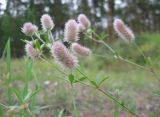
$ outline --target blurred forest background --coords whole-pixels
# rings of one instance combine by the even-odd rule
[[[76,18],[78,14],[83,13],[87,15],[91,21],[93,26],[94,26],[100,31],[104,31],[108,34],[109,38],[109,42],[115,42],[114,38],[114,34],[112,26],[113,19],[116,17],[123,19],[136,33],[147,32],[160,32],[160,0],[9,0],[3,1],[5,0],[0,0],[0,55],[2,55],[3,49],[9,37],[11,38],[12,48],[11,52],[13,57],[21,57],[24,53],[23,47],[24,43],[20,39],[26,38],[21,32],[21,28],[24,22],[28,22],[28,21],[32,22],[40,27],[40,18],[42,14],[47,13],[51,15],[54,21],[56,27],[53,32],[56,36],[57,35],[61,34],[63,30],[65,22],[70,18]]]

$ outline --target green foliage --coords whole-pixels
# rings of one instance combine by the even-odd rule
[[[74,81],[74,75],[70,74],[68,77],[68,78],[69,79],[71,86]]]
[[[32,62],[27,58],[25,58],[25,73],[27,74],[23,75],[23,76],[25,80],[24,85],[25,86],[20,89],[16,87],[13,88],[12,85],[14,82],[15,81],[13,71],[12,72],[13,67],[11,67],[11,48],[10,39],[8,39],[8,40],[5,47],[3,54],[3,58],[6,62],[6,79],[4,79],[5,81],[5,88],[7,100],[8,104],[6,105],[8,106],[1,104],[0,108],[1,114],[1,116],[3,116],[4,108],[8,109],[7,110],[7,114],[8,116],[12,115],[16,115],[16,114],[20,116],[21,115],[30,116],[34,113],[31,112],[37,111],[35,109],[35,104],[36,104],[34,99],[36,98],[37,92],[38,94],[40,90],[41,89],[37,87],[35,90],[31,91],[29,89],[28,85],[31,80],[32,72]],[[16,99],[16,104],[15,104],[13,95],[15,95]]]

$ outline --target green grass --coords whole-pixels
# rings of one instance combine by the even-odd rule
[[[151,112],[155,113],[159,109],[160,105],[157,105],[157,101],[160,102],[159,97],[152,92],[159,90],[159,84],[153,76],[149,73],[126,63],[118,61],[114,61],[98,57],[92,57],[94,58],[89,58],[85,60],[81,60],[80,64],[81,66],[79,69],[85,73],[90,79],[95,80],[98,78],[102,78],[106,76],[111,76],[102,86],[104,90],[113,92],[113,95],[118,89],[119,97],[129,104],[133,107],[133,105],[136,105],[136,112],[141,113],[146,113],[147,116],[149,110],[145,109],[146,104],[156,108],[151,108]],[[42,61],[38,60],[33,62],[34,75],[32,75],[30,88],[32,89],[37,82],[35,76],[38,80],[38,84],[40,84],[43,88],[38,95],[38,105],[50,105],[49,109],[44,109],[46,110],[40,112],[39,116],[48,116],[45,114],[49,113],[49,115],[57,115],[62,110],[64,110],[65,115],[70,115],[72,109],[72,105],[70,93],[70,87],[66,81],[62,80],[63,76],[55,70],[54,66],[48,64]],[[77,95],[76,101],[78,106],[79,113],[83,116],[91,117],[94,113],[95,117],[101,117],[108,113],[109,115],[113,115],[114,110],[112,101],[102,94],[95,90],[87,87],[80,84],[76,84],[75,88]],[[14,79],[12,83],[17,85],[15,86],[20,88],[25,80],[25,69],[24,65],[25,63],[24,59],[13,59],[12,62],[12,78]],[[6,72],[4,62],[0,66],[2,79],[5,79],[3,75]],[[82,76],[77,72],[73,72],[78,78]],[[47,81],[51,82],[47,85],[45,84],[46,80]],[[125,112],[120,115],[125,115],[126,111],[122,111]],[[48,61],[53,62],[53,60],[51,59]],[[106,61],[108,61],[112,62],[110,64]],[[141,112],[139,108],[143,108]],[[140,104],[144,104],[142,107]],[[108,105],[108,107],[105,106]],[[108,110],[105,109],[108,108]]]

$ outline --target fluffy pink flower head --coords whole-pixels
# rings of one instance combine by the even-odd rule
[[[81,45],[77,43],[72,43],[72,46],[71,47],[73,52],[78,55],[81,56],[86,57],[90,55],[91,54],[91,50],[88,48]]]
[[[37,26],[29,22],[25,23],[24,23],[22,28],[21,28],[23,33],[27,36],[31,36],[38,30]]]
[[[69,21],[68,19],[68,23],[67,21],[65,25],[64,35],[64,39],[65,41],[69,41],[73,42],[78,40],[79,39],[78,34],[79,31],[77,22],[74,20],[70,19]]]
[[[46,14],[42,15],[42,16],[40,20],[41,20],[41,24],[44,31],[48,31],[53,29],[54,25],[52,18],[49,16],[51,15]]]
[[[120,19],[115,19],[113,25],[115,30],[121,38],[125,41],[129,43],[130,42],[134,41],[135,39],[135,37],[131,29],[125,25],[123,21]]]
[[[80,23],[78,23],[78,28],[80,33],[81,32],[87,29]]]
[[[76,56],[72,55],[69,51],[63,44],[63,43],[57,41],[56,43],[55,41],[51,48],[51,52],[56,61],[61,65],[66,68],[73,69],[77,67],[78,65],[78,61]]]
[[[86,29],[90,27],[91,24],[89,19],[88,19],[86,15],[82,14],[81,13],[78,17],[78,22],[82,24]]]
[[[30,43],[26,43],[25,48],[26,53],[31,59],[35,59],[39,58],[40,54],[39,53],[33,46],[32,42],[28,42]]]

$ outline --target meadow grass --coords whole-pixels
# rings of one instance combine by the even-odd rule
[[[118,97],[124,100],[127,105],[132,109],[139,113],[143,116],[147,116],[151,111],[154,115],[158,110],[160,101],[159,97],[153,93],[158,90],[159,84],[153,77],[150,73],[147,72],[128,64],[118,61],[114,61],[98,57],[94,57],[86,59],[80,62],[81,67],[79,69],[89,76],[88,77],[93,80],[102,78],[109,75],[109,79],[102,84],[102,88],[116,94],[118,93]],[[30,88],[33,89],[35,84],[39,84],[42,88],[43,87],[37,97],[37,104],[43,106],[48,105],[48,108],[40,112],[39,116],[53,116],[58,115],[58,111],[59,113],[62,109],[66,115],[70,115],[72,112],[72,105],[70,93],[70,87],[67,82],[62,79],[68,79],[56,71],[53,65],[50,65],[42,61],[38,60],[39,61],[34,61],[33,66],[34,73],[32,76]],[[78,111],[82,117],[86,116],[91,117],[94,113],[95,117],[109,116],[114,115],[114,103],[102,94],[95,90],[91,88],[86,87],[80,84],[76,84],[75,89],[77,97],[76,98],[76,102],[78,106]],[[12,59],[12,72],[13,84],[15,83],[17,88],[22,87],[23,83],[25,80],[25,69],[24,65],[25,63],[24,59]],[[2,74],[6,72],[4,62],[0,65],[1,69],[1,76],[4,77]],[[118,112],[123,116],[130,116],[119,107],[118,108]],[[74,72],[76,77],[82,77],[78,72]],[[53,62],[50,58],[48,61]],[[109,60],[112,63],[108,63]]]

